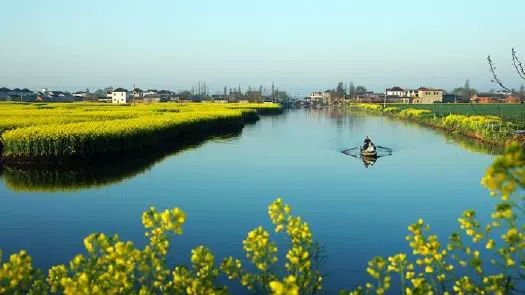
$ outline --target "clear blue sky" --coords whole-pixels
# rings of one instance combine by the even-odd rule
[[[14,87],[76,89],[122,86],[129,88],[135,83],[142,88],[163,88],[176,89],[189,88],[199,80],[205,81],[216,91],[225,86],[270,85],[274,80],[282,89],[333,88],[338,81],[351,81],[379,91],[388,86],[417,87],[422,85],[449,89],[463,84],[466,78],[470,78],[473,87],[486,90],[495,87],[490,84],[486,56],[490,53],[496,62],[499,74],[511,87],[519,87],[522,83],[513,72],[510,52],[514,45],[525,61],[525,0],[519,0],[398,0],[367,1],[343,0],[267,0],[263,1],[247,0],[152,0],[148,1],[56,0],[2,0],[0,11],[0,86]]]

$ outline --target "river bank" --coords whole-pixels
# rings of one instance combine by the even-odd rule
[[[525,146],[525,137],[516,132],[524,127],[516,123],[505,121],[501,118],[497,116],[487,115],[463,115],[453,114],[442,116],[438,116],[429,110],[412,108],[402,109],[395,107],[384,107],[378,104],[352,104],[348,108],[374,114],[383,115],[394,118],[411,121],[428,127],[440,129],[452,133],[456,133],[478,140],[495,145],[505,146],[515,141],[519,142],[521,146]]]

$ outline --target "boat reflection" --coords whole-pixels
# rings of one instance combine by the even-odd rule
[[[379,157],[366,156],[362,156],[360,157],[363,163],[365,168],[368,168],[374,165],[376,162],[378,158]]]
[[[348,149],[342,151],[343,154],[359,159],[363,162],[364,167],[367,168],[374,166],[377,160],[382,157],[391,156],[392,154],[392,149],[387,147],[379,146],[377,146],[377,155],[375,156],[366,156],[361,154],[360,147],[356,147]]]
[[[184,151],[194,149],[211,140],[229,141],[237,137],[241,134],[242,127],[236,127],[232,130],[220,131],[210,134],[195,136],[182,142],[174,142],[166,143],[163,147],[132,154],[117,155],[81,162],[65,163],[58,166],[14,166],[6,165],[0,169],[0,178],[10,190],[21,192],[47,192],[76,191],[91,188],[97,188],[121,182],[145,172],[167,157],[172,156]]]

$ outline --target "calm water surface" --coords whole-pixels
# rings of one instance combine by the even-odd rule
[[[439,132],[408,123],[384,118],[346,113],[340,109],[294,110],[278,116],[265,117],[255,124],[246,126],[240,135],[208,141],[197,147],[153,160],[149,163],[117,165],[110,170],[65,172],[5,170],[0,179],[0,247],[6,254],[25,248],[34,256],[34,264],[44,268],[69,261],[75,254],[83,251],[82,239],[91,232],[117,233],[125,240],[132,240],[139,246],[146,244],[140,214],[152,205],[159,209],[180,207],[188,214],[183,236],[173,240],[170,256],[173,263],[189,263],[190,249],[202,244],[211,248],[218,258],[229,256],[243,257],[242,241],[248,231],[259,225],[272,229],[267,214],[267,206],[279,196],[292,206],[293,211],[309,221],[315,238],[323,244],[329,259],[324,268],[328,293],[332,293],[341,288],[350,288],[366,280],[366,261],[376,255],[388,255],[408,249],[404,239],[409,224],[421,217],[432,225],[432,229],[444,241],[448,232],[457,229],[457,217],[467,208],[477,209],[483,221],[493,205],[479,181],[494,157],[478,151],[487,149],[478,143],[450,138]],[[366,168],[361,161],[341,153],[345,149],[358,145],[367,134],[377,143],[393,149],[393,155],[379,159],[372,167]]]

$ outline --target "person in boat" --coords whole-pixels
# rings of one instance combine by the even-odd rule
[[[364,141],[363,147],[363,151],[364,150],[368,149],[369,146],[371,146],[375,148],[375,146],[372,142],[368,136],[367,135]]]

